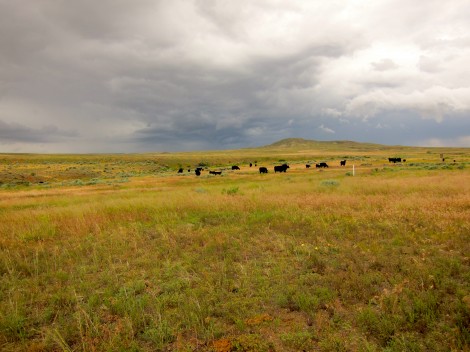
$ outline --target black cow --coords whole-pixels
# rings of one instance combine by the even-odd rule
[[[178,173],[183,173],[183,168],[179,168]]]
[[[260,167],[259,170],[260,174],[265,173],[267,174],[268,173],[268,169],[265,167]]]
[[[220,171],[209,171],[209,174],[217,175],[221,175],[223,173]]]
[[[198,169],[196,169],[195,172],[196,176],[200,176],[201,175],[201,171]]]
[[[345,166],[346,164],[346,160],[341,160],[340,162],[340,166]]]
[[[398,163],[396,162],[401,162],[401,158],[399,157],[396,157],[392,158],[388,158],[389,162]]]
[[[286,164],[285,164],[278,166],[274,166],[274,170],[275,174],[277,172],[286,172],[286,170],[290,167]]]
[[[240,170],[240,169],[237,165],[233,165],[235,166],[232,166],[232,170]]]
[[[327,168],[329,167],[326,162],[321,162],[318,164],[316,164],[316,168]]]
[[[250,163],[249,166],[252,167],[252,163]]]
[[[306,164],[306,168],[310,168],[312,166],[310,164]]]

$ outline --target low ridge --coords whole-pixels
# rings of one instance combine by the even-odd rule
[[[391,146],[384,145],[371,143],[364,143],[352,141],[345,140],[331,141],[325,141],[309,140],[301,138],[286,138],[265,146],[259,148],[274,149],[322,149],[326,148],[331,149],[343,148],[348,149],[378,149],[391,148]]]

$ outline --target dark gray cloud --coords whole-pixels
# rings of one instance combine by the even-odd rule
[[[42,126],[41,128],[36,129],[16,123],[6,123],[0,120],[0,143],[4,144],[19,143],[42,143],[47,142],[54,143],[60,141],[68,141],[66,140],[77,138],[78,134],[73,131],[66,131],[60,130],[57,126],[49,125]]]
[[[470,126],[467,122],[470,109],[470,23],[470,4],[461,1],[414,3],[402,0],[392,3],[385,1],[352,1],[345,4],[306,0],[286,3],[270,0],[247,1],[177,0],[169,2],[145,0],[129,1],[115,0],[67,2],[51,0],[16,2],[0,0],[0,144],[2,151],[103,152],[234,148],[266,144],[281,138],[297,136],[324,140],[343,139],[404,144],[465,145],[470,139]]]

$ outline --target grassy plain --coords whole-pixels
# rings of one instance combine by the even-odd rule
[[[5,351],[432,351],[469,351],[470,340],[470,149],[388,147],[345,142],[332,144],[291,140],[265,148],[215,152],[103,155],[0,155],[0,350]],[[206,170],[199,178],[186,169],[201,165],[223,172],[222,176],[210,176]],[[291,167],[286,174],[274,174],[272,166],[287,161]],[[305,169],[305,163],[328,162],[328,170]],[[263,176],[247,163],[254,162],[271,170]],[[388,156],[406,157],[406,163],[388,164]],[[241,171],[228,170],[231,164],[240,164]],[[347,167],[339,167],[340,159],[347,159]],[[175,172],[180,166],[186,170],[181,174]]]

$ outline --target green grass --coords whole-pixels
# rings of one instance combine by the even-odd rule
[[[139,171],[156,164],[144,162],[146,156],[4,156],[8,159],[21,158],[21,170],[29,169],[28,177],[45,177],[37,164],[51,165],[49,186],[19,186],[0,190],[0,349],[7,351],[128,351],[316,351],[429,351],[468,350],[470,345],[470,263],[468,258],[470,225],[470,174],[467,168],[425,168],[426,158],[434,156],[418,149],[413,151],[420,160],[420,166],[388,165],[374,152],[360,155],[372,166],[356,167],[356,176],[346,176],[347,169],[332,165],[327,171],[306,170],[303,161],[314,157],[279,155],[268,151],[251,159],[253,151],[228,153],[225,158],[255,160],[271,169],[269,175],[260,175],[255,168],[243,165],[241,171],[224,170],[224,177],[191,174],[177,175],[175,170],[161,168],[154,175]],[[118,177],[85,179],[79,184],[60,174],[61,166],[104,168],[101,163],[120,166],[118,173],[129,175],[128,182],[116,183]],[[193,165],[201,157],[196,153],[188,156],[164,154],[166,165]],[[286,174],[274,174],[271,167],[282,158],[292,165]],[[220,169],[235,164],[217,154]],[[214,165],[210,154],[204,160]],[[469,154],[458,154],[461,159],[468,158]],[[324,158],[335,159],[334,153]]]

